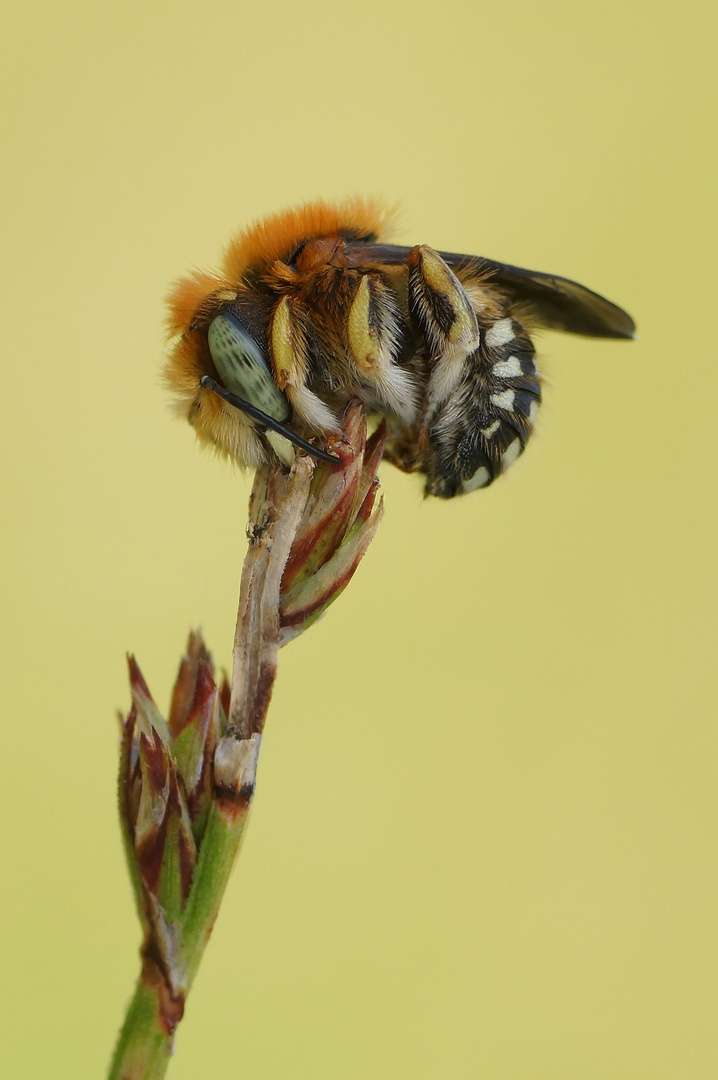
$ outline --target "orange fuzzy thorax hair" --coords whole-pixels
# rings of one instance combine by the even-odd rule
[[[355,198],[334,204],[318,201],[276,213],[241,230],[226,247],[219,272],[194,271],[190,276],[179,280],[168,298],[168,328],[171,335],[187,331],[195,314],[210,295],[224,292],[233,293],[242,286],[245,276],[250,269],[273,265],[276,261],[288,256],[304,241],[319,236],[338,236],[350,234],[355,239],[384,239],[393,214],[376,200]]]

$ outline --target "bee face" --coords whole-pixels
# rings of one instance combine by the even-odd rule
[[[630,316],[607,300],[569,280],[466,256],[439,253],[425,245],[406,248],[380,243],[385,216],[372,204],[357,201],[337,206],[314,204],[264,221],[239,236],[228,248],[220,274],[197,274],[180,282],[170,298],[170,327],[176,339],[164,373],[182,412],[191,420],[198,437],[241,464],[253,466],[276,457],[290,462],[293,442],[326,458],[323,446],[339,433],[338,414],[353,395],[362,398],[369,412],[387,417],[390,434],[385,456],[403,470],[426,475],[426,493],[446,497],[487,486],[521,455],[534,427],[542,390],[529,329],[536,326],[604,337],[632,337],[634,328]]]

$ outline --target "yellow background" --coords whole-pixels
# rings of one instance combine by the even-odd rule
[[[372,193],[402,204],[397,240],[475,253],[576,278],[627,307],[639,323],[639,341],[611,343],[545,333],[538,343],[548,381],[539,435],[505,481],[454,503],[422,500],[419,482],[384,466],[386,521],[349,591],[321,624],[282,653],[249,834],[179,1033],[171,1077],[460,1080],[701,1080],[718,1076],[715,833],[715,533],[716,299],[715,4],[638,2],[235,3],[28,3],[5,6],[2,80],[3,650],[0,1073],[14,1079],[102,1077],[137,969],[138,934],[115,815],[116,708],[128,705],[123,653],[134,650],[159,703],[164,707],[188,628],[201,623],[220,665],[230,657],[249,479],[197,450],[190,430],[172,419],[159,381],[164,297],[171,281],[194,265],[211,265],[234,229],[259,215],[305,199]]]

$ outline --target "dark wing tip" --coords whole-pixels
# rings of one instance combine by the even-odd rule
[[[530,303],[542,326],[586,336],[606,338],[631,339],[635,336],[636,327],[633,319],[626,311],[603,296],[570,279],[481,260],[491,274],[491,279],[507,291],[514,301]]]
[[[610,338],[633,339],[637,330],[633,318],[622,308],[603,296],[571,280],[553,276],[556,300],[556,307],[559,317],[557,328],[584,335]]]
[[[616,313],[617,317],[616,324],[615,336],[619,338],[628,339],[635,339],[637,330],[635,322],[632,318],[626,311],[615,305],[611,305]]]
[[[528,304],[540,326],[592,337],[631,339],[635,336],[636,329],[634,321],[626,311],[601,295],[572,280],[556,275],[529,270],[497,262],[485,257],[472,258],[441,252],[442,256],[451,266],[472,265],[505,293],[513,303]]]

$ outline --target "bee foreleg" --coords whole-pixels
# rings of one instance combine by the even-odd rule
[[[279,302],[272,317],[271,332],[271,345],[277,386],[284,390],[295,412],[306,425],[321,431],[339,433],[340,425],[329,407],[306,386],[308,367],[308,349],[305,325],[307,316],[296,299],[284,296]]]

